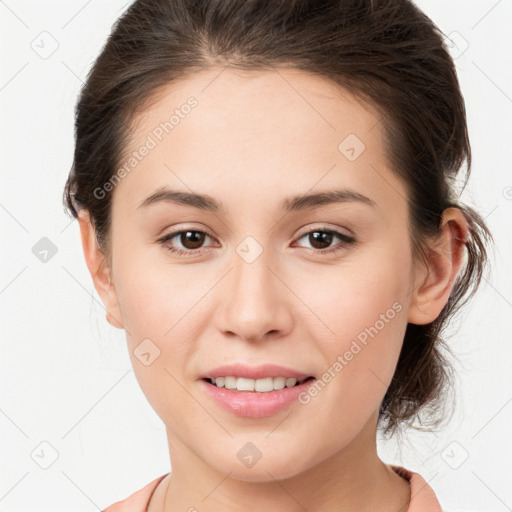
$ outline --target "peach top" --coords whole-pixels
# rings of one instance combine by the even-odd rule
[[[406,512],[445,512],[441,507],[433,490],[420,474],[406,469],[400,466],[389,465],[394,471],[410,483],[411,491],[411,499],[409,507]],[[147,508],[151,497],[157,486],[167,475],[168,473],[155,479],[142,488],[123,500],[116,502],[105,509],[101,512],[147,512]]]

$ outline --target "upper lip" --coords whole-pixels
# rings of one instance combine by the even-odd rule
[[[229,365],[223,365],[203,373],[198,377],[201,379],[231,376],[252,379],[257,379],[281,377],[289,378],[294,377],[298,379],[304,379],[313,375],[306,373],[294,369],[272,364],[267,364],[256,366],[250,366],[243,364],[231,364]]]

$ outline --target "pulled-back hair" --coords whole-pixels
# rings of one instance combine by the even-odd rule
[[[360,101],[377,109],[385,136],[387,157],[394,172],[401,177],[408,191],[409,225],[414,258],[426,259],[430,241],[440,234],[442,212],[449,207],[457,207],[464,213],[469,225],[465,265],[459,274],[447,303],[436,320],[426,325],[408,324],[396,369],[379,411],[379,426],[387,436],[418,416],[425,427],[438,426],[443,419],[446,394],[451,388],[453,367],[443,351],[451,352],[442,336],[442,330],[449,320],[476,291],[488,260],[486,246],[492,236],[483,219],[474,209],[457,201],[469,178],[471,159],[465,108],[453,61],[447,50],[442,33],[432,21],[409,0],[136,0],[116,22],[82,89],[76,108],[74,162],[64,189],[64,206],[76,218],[81,208],[89,211],[100,248],[108,259],[110,255],[112,192],[101,197],[95,192],[114,176],[128,142],[133,119],[162,88],[195,72],[215,66],[229,66],[241,70],[266,70],[285,67],[306,71],[330,80],[352,93]],[[465,162],[467,167],[464,187],[456,193],[457,177]]]

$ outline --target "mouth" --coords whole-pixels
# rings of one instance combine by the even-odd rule
[[[211,400],[225,411],[240,417],[259,419],[268,417],[278,414],[299,401],[299,397],[317,380],[311,376],[297,378],[293,377],[271,377],[255,379],[231,376],[221,377],[204,377],[199,380],[204,391]]]
[[[214,387],[223,388],[234,391],[261,393],[266,393],[299,386],[315,378],[313,376],[301,377],[286,377],[282,376],[276,377],[269,377],[257,379],[253,379],[233,376],[219,376],[221,377],[205,378],[201,379]]]

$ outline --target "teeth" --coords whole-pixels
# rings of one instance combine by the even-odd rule
[[[239,377],[228,376],[224,377],[219,377],[209,380],[218,387],[224,387],[227,389],[235,389],[238,391],[245,391],[268,392],[275,390],[280,390],[286,387],[293,387],[298,383],[302,383],[305,379],[288,378],[282,377],[255,379],[250,379]]]

